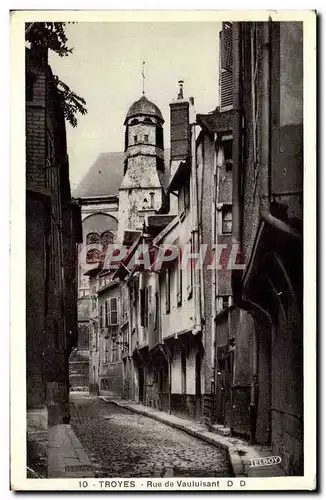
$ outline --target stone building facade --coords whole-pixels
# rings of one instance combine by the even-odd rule
[[[46,432],[48,426],[69,422],[69,410],[68,363],[69,355],[77,341],[77,246],[81,239],[81,216],[79,207],[71,197],[69,179],[69,168],[66,144],[65,121],[51,70],[47,61],[47,51],[33,46],[26,50],[26,344],[27,422],[28,442],[33,442],[35,436],[38,441],[44,430],[43,440],[46,441]],[[46,456],[46,444],[42,452]]]
[[[215,243],[225,244],[224,262],[229,260],[232,225],[232,115],[218,110],[207,116],[195,114],[193,99],[187,100],[183,97],[182,81],[177,99],[171,102],[171,145],[169,172],[165,200],[155,212],[149,211],[145,214],[143,225],[134,227],[135,239],[128,257],[122,264],[116,274],[125,284],[130,305],[129,318],[131,331],[129,353],[133,361],[134,380],[132,394],[135,399],[153,407],[193,419],[202,418],[214,420],[216,356],[216,343],[213,339],[213,322],[206,319],[212,317],[212,303],[218,312],[232,305],[230,274],[225,264],[218,272],[211,267]],[[170,246],[176,248],[177,256],[166,265],[160,262],[160,247]],[[144,269],[139,260],[140,256],[151,264],[151,270]],[[203,246],[210,246],[200,258],[198,253]],[[202,266],[195,265],[201,257],[204,261]]]
[[[287,475],[299,475],[303,473],[303,253],[303,28],[299,22],[268,22],[262,23],[234,23],[232,27],[233,35],[233,57],[230,62],[234,72],[233,189],[233,238],[240,246],[244,270],[232,270],[233,301],[242,309],[236,343],[248,355],[237,375],[242,384],[249,386],[250,434],[252,441],[271,446],[274,455],[282,456],[282,463]]]
[[[271,448],[274,455],[280,455],[286,474],[302,474],[303,409],[302,272],[302,137],[302,26],[298,23],[271,23],[224,23],[220,37],[220,102],[216,110],[204,115],[195,113],[194,99],[184,99],[182,82],[177,99],[170,104],[171,133],[169,158],[167,162],[162,139],[163,118],[160,110],[143,96],[130,107],[125,122],[125,151],[121,166],[123,176],[119,192],[116,237],[115,242],[128,248],[125,256],[114,260],[114,268],[99,265],[90,274],[94,289],[94,318],[99,322],[108,301],[118,298],[118,326],[103,322],[94,337],[90,374],[95,367],[93,392],[121,396],[178,415],[228,427],[231,433]],[[177,248],[177,254],[171,259],[159,253],[162,244]],[[188,265],[185,270],[182,264],[184,258]]]

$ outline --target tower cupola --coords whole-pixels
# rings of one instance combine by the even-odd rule
[[[160,109],[143,94],[140,98],[130,105],[124,121],[125,129],[125,142],[124,175],[119,192],[119,228],[122,241],[122,231],[139,229],[142,225],[145,213],[154,213],[160,209],[165,191],[164,180],[164,157],[163,128],[164,120]]]

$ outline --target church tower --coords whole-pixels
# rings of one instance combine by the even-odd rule
[[[131,105],[125,118],[125,143],[124,176],[119,192],[119,220],[118,241],[122,242],[124,231],[137,230],[142,228],[145,213],[154,213],[161,207],[164,190],[164,161],[163,128],[164,119],[158,107],[144,96]]]

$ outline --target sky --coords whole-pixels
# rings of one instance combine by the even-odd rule
[[[184,79],[184,98],[194,97],[196,113],[206,113],[215,109],[218,104],[218,37],[221,26],[221,22],[128,22],[82,22],[65,26],[69,46],[74,48],[73,54],[62,58],[54,54],[50,54],[50,63],[54,72],[78,94],[86,100],[88,112],[85,116],[79,115],[77,128],[73,128],[67,123],[67,137],[71,184],[73,190],[101,152],[124,151],[124,128],[123,123],[129,106],[142,95],[142,62],[145,61],[145,95],[159,107],[165,120],[164,129],[165,148],[169,146],[169,103],[177,97],[179,80]]]

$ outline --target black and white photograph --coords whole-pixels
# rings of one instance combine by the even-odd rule
[[[11,11],[11,170],[19,181],[11,190],[11,301],[26,304],[22,309],[11,308],[11,490],[186,491],[314,490],[316,486],[316,125],[316,11],[94,11]]]

